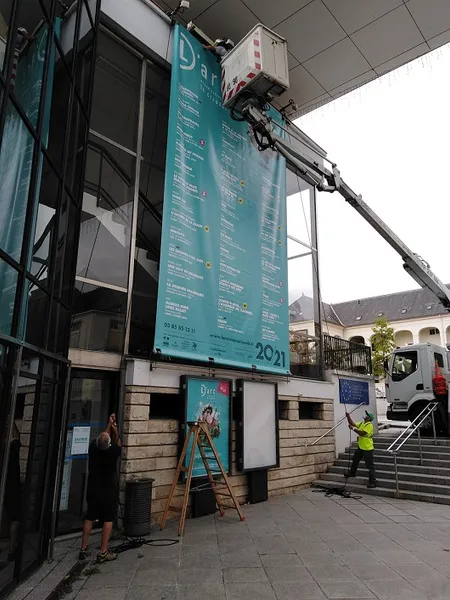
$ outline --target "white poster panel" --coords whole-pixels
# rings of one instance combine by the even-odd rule
[[[278,459],[277,444],[276,386],[272,384],[244,381],[243,386],[243,470],[252,470],[277,466]]]

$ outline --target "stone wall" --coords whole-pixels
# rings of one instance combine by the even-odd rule
[[[125,482],[130,479],[150,477],[154,479],[152,510],[153,521],[158,521],[164,509],[176,469],[179,446],[178,436],[179,424],[178,420],[160,419],[149,419],[151,392],[160,393],[165,390],[131,385],[126,391],[124,416],[123,449],[121,468],[121,501],[124,501]],[[280,444],[280,467],[269,471],[269,496],[286,494],[308,486],[324,472],[335,459],[335,441],[333,435],[329,435],[312,447],[305,447],[305,443],[310,443],[334,425],[333,398],[297,398],[286,396],[280,396],[279,440]],[[242,504],[248,500],[247,474],[240,474],[236,468],[236,423],[232,423],[232,472],[231,481],[235,493]],[[311,412],[312,419],[299,419],[299,403],[310,403],[314,403]],[[177,489],[175,504],[180,504],[184,488],[180,485]]]

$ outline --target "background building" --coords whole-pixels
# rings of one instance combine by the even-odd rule
[[[445,347],[450,341],[450,315],[428,290],[416,289],[409,291],[333,304],[323,304],[322,325],[324,332],[344,339],[354,343],[370,345],[370,339],[377,318],[385,317],[395,332],[395,340],[398,347],[414,344],[429,342]],[[290,331],[312,335],[313,330],[312,299],[304,294],[290,305]]]

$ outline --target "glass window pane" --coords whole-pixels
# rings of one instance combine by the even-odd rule
[[[123,348],[126,306],[126,294],[108,289],[87,284],[76,281],[73,314],[70,337],[70,347],[98,351],[107,351],[120,353]]]
[[[25,544],[19,544],[20,540],[23,536],[24,530],[20,525],[25,507],[24,494],[24,487],[27,470],[27,461],[30,442],[31,421],[33,416],[33,406],[35,394],[36,381],[22,376],[18,379],[16,402],[23,403],[23,409],[19,418],[15,419],[11,438],[9,438],[5,427],[1,430],[2,438],[9,447],[9,455],[7,465],[7,483],[3,500],[3,515],[6,535],[1,543],[11,552],[11,560],[6,568],[1,569],[0,586],[4,585],[12,576],[11,569],[20,558],[21,551]],[[6,424],[12,398],[11,379],[8,384],[5,378],[1,393],[6,395],[1,400],[1,422]],[[2,463],[6,449],[2,441]]]
[[[32,252],[32,260],[30,270],[33,276],[37,278],[43,286],[49,286],[51,279],[51,274],[49,273],[52,249],[56,227],[56,208],[59,197],[60,183],[48,161],[42,157],[43,165],[38,203],[37,216],[34,228],[34,240]]]
[[[83,201],[77,267],[77,275],[86,278],[126,288],[128,282],[130,235],[133,201],[133,184],[135,168],[135,158],[104,142],[92,137],[90,141],[87,159],[86,177]]]
[[[78,44],[78,51],[75,68],[76,74],[75,78],[77,89],[81,97],[83,93],[84,68],[86,66],[89,76],[90,64],[88,61],[85,66],[84,55],[91,48],[94,40],[94,34],[85,3],[81,1],[81,23]]]
[[[142,356],[149,356],[153,347],[156,314],[161,230],[161,224],[148,209],[146,204],[141,201],[139,205],[136,246],[134,279],[131,318],[130,345],[129,350],[130,354]]]
[[[27,290],[27,304],[23,310],[23,326],[25,333],[25,341],[39,348],[45,348],[46,335],[48,330],[49,308],[49,297],[47,293],[31,281],[27,280],[26,284]],[[21,330],[21,323],[19,327]]]
[[[90,83],[93,65],[93,50],[92,46],[93,42],[93,37],[92,35],[84,41],[81,48],[79,48],[79,52],[76,64],[76,87],[80,95],[85,110],[87,111],[88,107]]]
[[[141,61],[124,47],[103,33],[99,32],[97,49],[96,68],[94,82],[94,89],[90,128],[127,148],[136,151],[137,126],[141,69]],[[115,102],[110,102],[113,97]]]
[[[413,351],[402,352],[396,353],[394,357],[394,361],[392,369],[392,377],[393,381],[401,381],[406,378],[417,370],[418,365],[417,356],[417,352]]]
[[[68,163],[66,171],[66,185],[76,203],[82,202],[80,196],[82,188],[82,180],[81,176],[83,171],[84,160],[86,147],[86,139],[88,124],[82,110],[79,102],[75,97],[72,111],[68,147]]]
[[[317,334],[316,311],[313,282],[313,272],[312,255],[296,258],[288,260],[288,281],[289,289],[290,351],[291,371],[294,375],[317,378],[320,372],[320,338]],[[293,254],[288,250],[288,257],[308,250],[298,244],[299,248],[292,248]]]
[[[0,221],[0,247],[16,261],[20,262],[22,243],[30,182],[31,166],[35,144],[33,139],[14,107],[9,103],[0,153],[0,213],[3,217]]]
[[[0,333],[7,335],[11,335],[11,329],[12,325],[18,277],[18,272],[11,266],[0,258]]]
[[[70,300],[73,285],[72,278],[72,266],[75,259],[76,243],[76,237],[77,209],[72,202],[67,194],[63,192],[61,200],[56,246],[55,272],[54,295],[60,298],[68,304]]]
[[[70,317],[68,310],[56,301],[54,300],[52,303],[50,319],[49,336],[47,350],[56,354],[66,355],[69,339]]]
[[[20,30],[16,39],[21,41],[20,48],[16,47],[15,63],[13,69],[13,77],[11,81],[11,86],[18,101],[33,126],[37,127],[38,120],[40,99],[44,89],[42,85],[47,47],[48,29],[48,24],[42,23],[37,30],[32,31],[31,26],[27,27],[28,34],[24,30]],[[39,6],[39,19],[43,16]],[[31,35],[32,39],[27,41],[26,36]],[[18,6],[28,5],[30,3],[22,3]],[[21,14],[18,19],[24,20]]]
[[[309,185],[306,190],[302,190],[300,193],[288,196],[286,200],[287,210],[287,234],[311,246],[311,202],[310,198],[312,193]],[[303,185],[308,185],[304,183]]]
[[[17,3],[17,0],[3,0],[0,4],[0,70],[4,67],[3,60],[7,42],[12,43],[16,53],[16,61],[21,59],[28,51],[31,40],[39,23],[43,16],[39,2],[21,2]],[[18,5],[18,9],[17,28],[13,31],[10,23],[12,8],[14,4]]]
[[[3,71],[7,40],[9,31],[8,23],[10,14],[10,9],[12,1],[6,3],[6,11],[3,5],[0,11],[0,70]]]
[[[22,565],[25,567],[40,558],[42,553],[42,522],[49,523],[44,517],[46,508],[44,491],[47,478],[53,463],[55,440],[55,431],[52,427],[52,417],[55,401],[61,397],[63,387],[44,380],[41,385],[36,387],[34,398],[30,398],[25,407],[25,412],[28,420],[27,425],[31,425],[31,434],[26,436],[29,440],[29,448],[22,448],[26,457],[26,477],[25,488],[26,500],[24,504]]]
[[[64,146],[67,129],[67,117],[69,108],[70,88],[71,83],[68,71],[59,53],[58,49],[55,49],[55,66],[52,95],[49,131],[48,152],[53,163],[58,170],[61,169],[64,156]]]
[[[141,170],[140,179],[140,190],[150,204],[162,215],[165,165],[167,138],[170,83],[170,75],[152,64],[147,64],[147,70],[143,138]]]

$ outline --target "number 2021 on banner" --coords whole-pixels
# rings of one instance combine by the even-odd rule
[[[275,367],[279,367],[286,368],[286,353],[277,349],[274,349],[272,345],[268,344],[265,345],[260,342],[256,343],[256,360],[263,361],[269,363]]]

